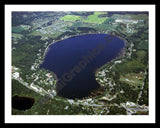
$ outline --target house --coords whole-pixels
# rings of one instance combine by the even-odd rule
[[[12,78],[19,79],[19,75],[20,77],[19,72],[15,72],[15,74],[14,72],[12,76],[14,77]]]
[[[66,109],[67,110],[69,106],[67,106],[63,109]]]
[[[130,81],[126,78],[125,80],[128,81]]]
[[[127,100],[126,105],[127,106],[136,106],[136,104],[132,102],[128,102]]]
[[[47,73],[46,76],[51,78],[53,76],[49,74],[51,73]]]
[[[140,80],[142,80],[142,78],[140,77],[137,78]]]

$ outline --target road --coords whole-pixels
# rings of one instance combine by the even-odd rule
[[[14,79],[18,81],[23,85],[29,89],[30,89],[43,96],[47,95],[53,98],[54,96],[50,93],[45,90],[37,85],[34,85],[34,83],[31,83],[30,85],[26,82],[24,82],[22,78],[18,78],[18,79],[12,77],[12,79]],[[137,104],[133,105],[127,105],[124,103],[123,102],[120,106],[118,105],[120,107],[124,107],[126,109],[127,115],[131,115],[132,113],[136,113],[138,111],[145,111],[145,112],[149,111],[149,107],[147,106],[143,107],[145,106],[141,106]],[[73,105],[81,105],[88,106],[97,107],[101,107],[101,108],[105,106],[105,105],[92,103],[88,103],[87,101],[76,102],[73,100],[68,99],[68,100],[65,101],[64,99],[63,102],[68,102]],[[60,100],[62,99],[57,99],[56,97],[56,100]]]
[[[50,95],[47,91],[37,85],[34,85],[32,82],[30,87],[29,85],[26,81],[25,83],[21,77],[20,77],[16,79],[17,78],[12,77],[12,79],[14,79],[18,81],[23,85],[29,89],[30,89],[36,92],[37,93],[38,93],[43,96],[47,94]]]

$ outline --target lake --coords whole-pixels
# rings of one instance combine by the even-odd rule
[[[55,73],[58,79],[58,82],[56,86],[57,88],[57,95],[60,96],[71,99],[79,98],[80,99],[89,95],[91,91],[99,88],[100,86],[95,79],[95,72],[98,68],[116,58],[121,52],[125,45],[124,41],[117,37],[112,36],[107,34],[85,34],[87,35],[82,35],[68,38],[57,42],[49,46],[46,53],[45,54],[43,62],[40,66],[40,68],[43,68],[51,71]]]
[[[33,105],[35,101],[35,99],[30,97],[23,97],[16,95],[12,97],[12,108],[20,110],[23,110],[30,109]]]

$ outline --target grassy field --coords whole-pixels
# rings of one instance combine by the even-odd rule
[[[138,74],[134,73],[129,73],[125,75],[121,75],[120,77],[120,81],[123,82],[124,82],[130,85],[139,85],[143,83],[144,78],[144,74],[143,73],[139,74],[141,73]]]
[[[101,14],[107,14],[104,12],[94,12],[94,14],[92,15],[90,15],[86,18],[88,19],[83,20],[83,22],[94,23],[98,23],[99,24],[103,23],[106,19],[110,18],[108,17],[101,18],[97,16]]]
[[[80,20],[82,18],[80,16],[74,15],[67,15],[65,16],[60,18],[61,20],[68,21],[73,21]]]
[[[109,18],[110,17],[105,17],[101,18],[103,17],[97,17],[102,14],[107,14],[107,12],[94,12],[94,14],[93,15],[89,15],[86,19],[84,19],[80,16],[74,15],[67,15],[60,18],[60,20],[69,21],[83,20],[82,21],[82,22],[91,23],[96,23],[100,24],[104,22],[105,20]]]

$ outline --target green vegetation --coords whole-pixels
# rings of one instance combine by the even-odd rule
[[[110,18],[108,17],[101,18],[103,17],[97,17],[101,14],[107,14],[104,12],[94,12],[94,14],[93,15],[89,15],[86,20],[85,18],[83,21],[83,22],[92,23],[96,23],[100,24],[104,22],[105,20],[106,22],[106,19]]]
[[[24,32],[22,33],[28,32],[28,31],[30,28],[30,26],[28,25],[22,25],[18,26],[13,26],[12,29],[12,33],[21,33]]]
[[[142,85],[143,83],[144,78],[144,74],[139,73],[139,74],[134,73],[131,73],[127,74],[123,76],[121,74],[120,79],[121,80],[119,81],[124,82],[128,84],[134,86],[135,85],[139,86],[137,85]]]
[[[12,37],[15,42],[17,39],[20,39],[24,36],[22,34],[12,33]]]
[[[124,74],[131,72],[133,72],[137,73],[141,71],[144,71],[145,69],[145,65],[136,60],[132,60],[130,61],[125,62],[122,64],[117,64],[116,66],[117,70]]]
[[[110,111],[108,115],[126,115],[127,113],[126,114],[126,109],[122,107],[114,106],[110,106]]]
[[[147,19],[146,14],[139,14],[135,15],[131,14],[126,14],[125,16],[131,17],[133,20],[137,20],[141,19],[142,20],[146,20]]]
[[[148,105],[148,84],[146,77],[148,78],[145,74],[148,63],[148,55],[146,50],[137,50],[132,52],[132,58],[128,60],[121,63],[116,64],[112,69],[112,72],[115,72],[116,76],[117,74],[118,76],[114,78],[115,75],[112,74],[111,76],[113,77],[116,84],[119,84],[119,87],[116,89],[114,89],[116,93],[117,90],[123,90],[124,93],[120,93],[116,96],[118,97],[111,101],[113,102],[120,103],[128,101],[132,101],[132,102],[136,103],[137,101],[138,96],[144,83],[144,89],[142,93],[142,97],[140,99],[141,104],[144,104]],[[133,49],[137,49],[138,45],[134,45]]]
[[[105,12],[94,12],[94,14],[93,15],[89,15],[86,19],[80,16],[76,15],[66,15],[60,18],[61,20],[68,21],[78,21],[82,20],[82,22],[91,23],[96,23],[100,24],[104,22],[105,21],[107,21],[105,20],[110,18],[108,17],[97,17],[102,14],[108,14]]]
[[[147,73],[146,77],[144,81],[144,87],[142,91],[142,94],[140,98],[138,103],[141,105],[145,104],[146,105],[150,104],[149,103],[149,99],[148,101],[149,97],[149,93],[148,95],[149,91],[148,87],[149,85],[149,81],[148,74],[148,70],[147,68]]]
[[[142,28],[141,24],[137,24],[132,26],[132,27],[136,28],[137,31],[129,34],[126,32],[126,27],[122,28],[125,30],[116,32],[117,32],[116,35],[122,37],[120,38],[126,39],[129,43],[133,42],[133,44],[132,49],[129,44],[126,46],[126,50],[125,55],[121,58],[116,60],[121,60],[122,62],[114,65],[114,61],[102,67],[101,70],[102,73],[98,74],[96,79],[98,79],[97,81],[101,84],[106,88],[106,90],[103,94],[103,98],[99,98],[107,104],[116,103],[120,105],[121,103],[125,103],[128,101],[132,102],[137,103],[139,96],[140,92],[142,91],[142,95],[141,95],[138,103],[142,105],[144,105],[142,104],[148,105],[148,76],[146,76],[146,69],[148,65],[148,26],[145,24]],[[118,15],[116,16],[122,19],[125,17],[125,18],[129,18],[129,16]],[[106,26],[107,25],[111,24],[106,22]],[[145,19],[146,24],[147,23],[147,19]],[[107,98],[111,99],[113,100],[107,100],[109,99]],[[114,29],[113,26],[112,29]],[[141,27],[138,26],[140,25]],[[117,31],[116,27],[115,28]],[[143,92],[142,89],[143,87]]]
[[[13,32],[17,33],[21,33],[24,29],[22,27],[18,26],[16,27],[12,27],[12,32],[15,33]]]
[[[135,72],[133,73],[138,73],[142,71],[144,72],[146,68],[147,64],[146,60],[147,61],[148,59],[147,58],[148,54],[146,54],[146,51],[141,50],[137,50],[137,51],[132,53],[133,55],[132,54],[132,59],[127,61],[120,64],[117,64],[115,67],[117,70],[118,71],[122,73],[123,74],[130,73]]]
[[[113,103],[121,104],[119,103],[124,103],[128,101],[130,101],[136,103],[137,101],[138,96],[140,89],[136,89],[135,91],[135,87],[129,85],[129,84],[121,82],[119,82],[120,86],[119,89],[124,91],[124,93],[120,93],[116,96],[118,97],[112,100]]]
[[[94,12],[94,15],[107,14],[107,12],[96,12],[98,11]]]
[[[91,107],[80,105],[71,105],[66,99],[58,97],[54,98],[51,99],[49,96],[42,96],[35,92],[29,89],[22,85],[17,81],[16,80],[12,80],[12,96],[19,95],[17,96],[25,97],[29,97],[34,98],[35,102],[31,108],[24,111],[25,110],[21,110],[13,109],[12,107],[12,114],[15,115],[85,115],[85,114],[89,115],[94,113],[93,110],[93,108]]]
[[[68,21],[76,21],[81,19],[81,17],[76,15],[65,15],[65,16],[60,18],[61,20]]]
[[[31,68],[32,62],[33,64],[37,56],[36,53],[37,55],[39,48],[44,49],[43,47],[43,43],[45,43],[41,40],[39,39],[42,37],[38,36],[30,37],[32,36],[27,36],[22,39],[21,39],[18,41],[19,43],[15,45],[17,47],[16,50],[12,51],[12,65],[16,65],[14,66],[21,68],[22,70],[25,74],[31,70],[27,70]]]
[[[134,114],[132,115],[148,115],[149,114],[148,110],[147,112],[142,111],[138,111]]]
[[[69,105],[70,104],[65,104],[61,102],[63,101],[57,101],[54,99],[50,99],[47,95],[46,97],[42,96],[35,92],[27,88],[22,85],[17,81],[16,80],[12,80],[12,96],[16,95],[28,97],[31,97],[35,99],[35,102],[31,109],[23,111],[18,110],[14,109],[12,109],[12,114],[16,115],[19,114],[17,115],[22,115],[26,114],[28,115],[32,115],[43,114],[41,115],[47,114],[48,109],[49,109],[51,114],[60,114],[61,112],[68,113],[64,110],[65,106],[65,105]]]
[[[147,50],[148,48],[148,41],[146,39],[145,41],[141,41],[138,45],[138,49],[143,50]]]

